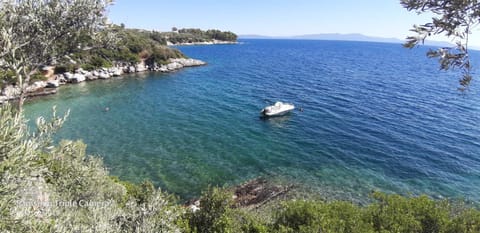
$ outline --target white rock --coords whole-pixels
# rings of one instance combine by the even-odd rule
[[[117,69],[114,73],[113,71],[113,76],[121,76],[123,74],[123,70],[121,69]]]
[[[129,66],[128,69],[128,73],[135,73],[136,71],[135,67],[133,66]]]
[[[148,68],[144,65],[142,64],[137,64],[135,67],[135,71],[138,72],[142,72],[147,71]]]
[[[175,62],[182,64],[184,67],[197,66],[205,65],[206,63],[200,60],[194,59],[179,58],[175,59],[170,59],[170,62],[174,63]]]
[[[60,74],[55,76],[55,80],[58,80],[60,85],[64,85],[67,81],[64,76],[63,74]]]
[[[81,74],[74,74],[72,78],[69,81],[73,83],[79,83],[85,81],[86,79],[85,75]]]
[[[78,69],[74,72],[77,73],[85,75],[89,72],[84,70],[81,68]]]
[[[98,77],[101,79],[109,79],[110,77],[110,75],[109,74],[105,72],[101,72]]]
[[[40,88],[45,88],[47,86],[47,82],[45,81],[37,81],[33,83],[34,86]]]
[[[94,73],[95,71],[87,75],[86,76],[86,80],[90,81],[95,80],[99,79],[98,78],[98,71],[96,76],[95,74],[94,76]]]
[[[40,90],[41,89],[45,88],[47,85],[48,84],[44,81],[37,81],[33,83],[33,84],[26,86],[25,90],[27,91],[25,92],[35,92]]]
[[[51,88],[55,88],[59,87],[60,83],[60,81],[58,80],[49,80],[51,81],[47,81],[47,86],[45,86]]]
[[[96,70],[95,69],[92,73],[93,76],[97,76],[98,77],[99,76],[99,72]]]
[[[163,65],[159,68],[160,73],[161,72],[168,72],[168,70],[167,66]]]
[[[65,72],[63,75],[67,82],[71,81],[69,80],[72,79],[74,75],[73,74],[69,72]]]
[[[168,70],[172,71],[175,70],[180,69],[184,66],[181,63],[177,62],[174,62],[170,63],[166,66]]]

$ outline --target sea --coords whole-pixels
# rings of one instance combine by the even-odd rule
[[[300,40],[242,40],[236,45],[183,46],[176,47],[190,57],[206,61],[209,65],[184,69],[173,73],[144,73],[59,87],[58,94],[29,101],[24,108],[31,125],[38,116],[50,117],[53,105],[59,114],[71,110],[68,120],[54,138],[60,139],[81,140],[88,145],[87,154],[102,157],[106,166],[111,174],[132,182],[152,181],[156,186],[183,199],[195,197],[210,186],[234,186],[259,176],[279,184],[291,184],[302,192],[321,196],[327,199],[338,199],[362,202],[368,199],[372,191],[410,195],[425,194],[434,198],[462,199],[476,203],[480,202],[480,86],[475,78],[467,92],[458,91],[460,70],[440,71],[438,61],[425,56],[430,47],[422,46],[412,49],[403,48],[401,44],[360,42]],[[259,117],[260,109],[277,101],[292,103],[301,111],[295,111],[283,117],[264,119]],[[471,55],[473,65],[480,66],[480,52],[472,50]]]

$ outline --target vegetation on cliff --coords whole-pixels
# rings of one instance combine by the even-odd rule
[[[165,42],[167,41],[174,44],[196,43],[211,42],[216,41],[233,42],[237,42],[237,36],[234,32],[215,30],[217,29],[212,29],[204,31],[200,29],[191,28],[189,29],[181,29],[177,30],[175,29],[170,32],[162,32],[157,34],[160,38],[164,38]]]
[[[152,66],[155,64],[166,64],[170,58],[185,58],[186,56],[176,49],[166,46],[166,42],[157,36],[155,32],[137,29],[127,29],[121,26],[112,25],[110,29],[110,33],[114,34],[116,38],[113,44],[109,44],[99,45],[86,50],[79,51],[71,55],[74,61],[78,61],[78,65],[67,61],[60,66],[62,70],[72,71],[80,65],[84,70],[91,70],[103,67],[110,67],[116,64],[122,64],[133,65],[142,61],[147,65]]]

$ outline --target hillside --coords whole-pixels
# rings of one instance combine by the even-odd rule
[[[170,32],[164,32],[150,31],[139,29],[127,29],[121,26],[114,26],[113,33],[119,39],[114,47],[110,45],[77,53],[73,56],[82,62],[84,69],[90,69],[104,67],[108,67],[115,63],[123,63],[132,64],[144,61],[146,65],[151,66],[155,64],[166,64],[170,58],[185,58],[186,56],[176,49],[166,46],[171,45],[191,43],[226,42],[235,42],[237,39],[237,35],[231,32],[223,32],[219,30],[212,29],[205,31],[198,29],[182,29]]]

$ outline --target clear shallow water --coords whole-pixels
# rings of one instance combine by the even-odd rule
[[[152,73],[141,76],[127,76],[120,79],[85,83],[61,87],[59,94],[29,102],[26,107],[26,115],[31,118],[48,114],[54,104],[61,112],[71,108],[71,117],[59,133],[58,138],[81,139],[88,144],[88,153],[102,156],[111,173],[132,181],[152,180],[162,188],[186,198],[197,195],[209,184],[236,184],[256,176],[266,176],[281,182],[292,182],[326,196],[362,200],[373,190],[402,193],[425,193],[435,197],[461,197],[480,202],[480,98],[475,82],[467,96],[458,92],[455,74],[439,72],[436,61],[425,58],[425,48],[407,50],[395,44],[319,41],[247,40],[238,45],[179,47],[188,56],[208,61],[208,66],[187,69],[171,74]],[[258,119],[259,110],[270,102],[276,100],[291,102],[305,110],[284,117],[267,120]],[[107,105],[111,111],[102,111]]]

